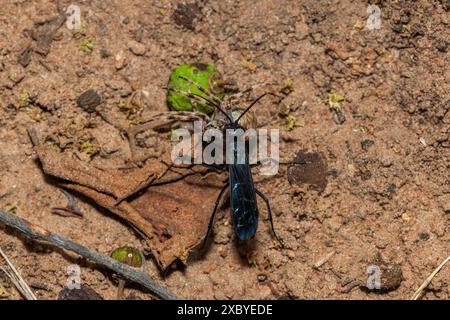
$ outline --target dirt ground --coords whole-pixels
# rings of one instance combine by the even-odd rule
[[[84,217],[66,217],[52,213],[52,207],[65,207],[67,199],[50,178],[44,175],[27,133],[27,128],[34,127],[42,138],[68,131],[92,143],[67,146],[68,150],[84,162],[121,166],[129,156],[126,137],[97,114],[87,112],[77,105],[77,97],[90,88],[101,93],[103,107],[115,117],[133,116],[134,111],[124,110],[123,103],[135,92],[143,92],[140,117],[167,110],[165,88],[171,71],[179,64],[201,61],[215,64],[227,79],[235,79],[240,89],[255,85],[261,85],[241,101],[245,106],[267,86],[286,86],[293,90],[282,101],[264,100],[256,110],[258,121],[268,128],[281,128],[280,153],[282,159],[292,159],[297,153],[306,160],[303,167],[281,170],[279,175],[264,180],[255,173],[257,185],[268,197],[274,212],[274,225],[287,248],[280,248],[271,235],[266,211],[260,201],[261,219],[251,255],[245,255],[236,242],[227,205],[223,205],[216,221],[212,244],[204,257],[189,260],[186,266],[175,265],[163,274],[149,255],[147,265],[148,273],[180,297],[195,299],[409,299],[424,280],[449,255],[450,181],[450,1],[259,0],[199,1],[185,7],[180,1],[131,1],[61,0],[59,6],[78,5],[81,10],[82,30],[69,30],[65,24],[56,27],[51,36],[43,39],[33,31],[58,14],[57,1],[0,0],[0,207],[63,236],[105,254],[122,245],[144,248],[144,241],[126,222],[82,197],[76,198]],[[81,281],[107,299],[115,298],[117,284],[108,270],[96,268],[77,256],[25,240],[3,225],[0,229],[0,246],[40,299],[56,299],[67,282],[67,268],[73,264],[81,265]],[[450,299],[450,265],[446,265],[427,287],[422,299]],[[366,289],[367,267],[377,265],[382,271],[382,290]],[[381,9],[381,28],[371,30],[367,26],[369,4],[375,4]],[[125,292],[136,298],[151,299],[152,295],[131,286]],[[12,299],[19,297],[4,288],[1,298]]]

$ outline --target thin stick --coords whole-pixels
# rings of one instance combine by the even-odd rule
[[[25,299],[30,300],[37,300],[37,298],[32,291],[20,274],[10,261],[0,247],[0,254],[6,263],[7,270],[4,270],[14,285],[19,291]]]
[[[131,281],[139,284],[146,288],[162,299],[171,300],[175,300],[178,298],[167,289],[161,286],[144,273],[111,258],[100,254],[89,249],[81,245],[65,239],[25,220],[4,211],[0,209],[0,222],[19,231],[32,240],[36,240],[46,242],[76,253],[87,259],[110,269]]]
[[[423,291],[430,283],[435,276],[444,266],[450,259],[450,256],[448,256],[430,275],[422,284],[417,290],[411,298],[411,300],[417,300],[421,295]]]
[[[324,256],[315,263],[314,266],[315,269],[318,269],[333,257],[336,252],[334,250]]]

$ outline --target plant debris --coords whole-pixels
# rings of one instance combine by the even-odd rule
[[[342,107],[340,103],[340,102],[344,100],[344,97],[341,95],[337,93],[329,93],[327,94],[328,100],[328,104],[331,110],[332,109],[341,109]]]
[[[84,52],[88,53],[92,52],[94,48],[94,44],[92,38],[90,37],[85,37],[79,46],[79,49]]]
[[[293,116],[292,115],[288,115],[286,118],[286,123],[285,121],[284,129],[287,131],[292,131],[295,127],[299,127],[303,126],[297,123],[297,119]]]
[[[62,153],[44,145],[38,145],[35,149],[45,173],[60,179],[58,185],[67,189],[74,190],[93,200],[98,204],[126,220],[139,230],[146,236],[151,251],[161,269],[165,269],[177,259],[186,262],[189,253],[203,238],[206,234],[208,223],[219,189],[215,186],[203,181],[200,173],[182,180],[183,175],[196,173],[193,168],[178,168],[171,170],[163,163],[171,161],[148,160],[142,168],[132,168],[128,170],[114,169],[103,171],[81,161],[74,159],[67,153]],[[164,181],[176,181],[181,180],[171,184],[159,185]],[[201,167],[198,171],[203,172],[208,170]]]
[[[50,51],[52,42],[53,42],[55,34],[58,30],[64,23],[66,20],[66,14],[64,10],[61,10],[59,14],[49,19],[40,22],[36,22],[30,34],[33,41],[35,42],[30,41],[26,46],[20,53],[18,59],[19,64],[23,66],[23,67],[27,67],[32,60],[33,52],[35,52],[43,56],[47,56]]]

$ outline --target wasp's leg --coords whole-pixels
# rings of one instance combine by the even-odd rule
[[[275,231],[272,214],[270,206],[269,201],[265,195],[262,192],[255,188],[255,192],[262,198],[265,203],[267,207],[269,219],[271,226],[272,231],[274,236],[281,246],[282,247],[284,248],[284,244],[280,238],[278,236]]]
[[[228,181],[222,188],[216,200],[214,209],[213,210],[208,226],[208,229],[202,244],[201,246],[202,250],[204,248],[206,244],[212,229],[214,221],[214,219],[220,203],[220,201],[224,193],[227,189],[229,185]]]

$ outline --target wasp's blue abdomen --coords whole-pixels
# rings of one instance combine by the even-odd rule
[[[231,195],[231,210],[233,223],[237,234],[240,240],[246,240],[255,236],[258,224],[258,215],[259,217],[257,202],[249,165],[243,164],[245,165],[231,165],[229,169],[230,177]]]

